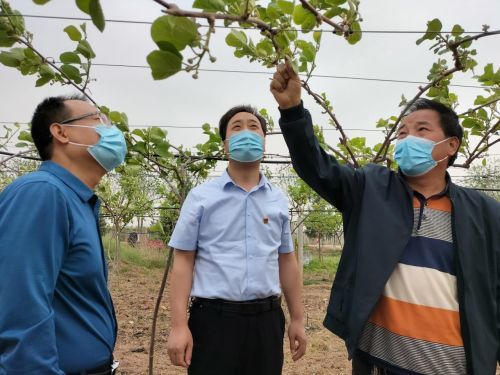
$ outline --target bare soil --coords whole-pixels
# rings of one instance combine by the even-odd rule
[[[120,363],[119,374],[147,374],[149,355],[149,344],[153,311],[162,276],[162,271],[157,269],[150,270],[127,264],[122,264],[119,270],[110,271],[110,287],[114,302],[119,326],[117,343],[115,349],[115,357]],[[283,374],[292,375],[351,374],[351,368],[343,342],[326,330],[322,325],[323,320],[330,289],[330,285],[327,281],[316,284],[304,286],[304,298],[306,317],[306,327],[308,338],[308,347],[306,355],[300,360],[294,363],[291,358],[287,340],[285,340],[285,362]],[[154,364],[155,374],[169,375],[178,374],[186,374],[185,370],[171,365],[166,350],[166,346],[169,329],[169,308],[167,300],[168,292],[168,287],[162,301],[156,333],[156,341],[154,355]]]

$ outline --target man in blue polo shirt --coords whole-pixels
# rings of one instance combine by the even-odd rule
[[[176,253],[171,278],[170,297],[172,316],[171,331],[168,343],[168,353],[173,364],[186,367],[190,375],[274,375],[281,374],[283,362],[283,343],[285,320],[281,306],[281,290],[285,296],[290,314],[288,334],[293,361],[304,356],[306,345],[301,297],[301,281],[290,234],[287,200],[281,191],[270,184],[260,172],[260,161],[263,157],[266,122],[252,107],[238,106],[229,110],[220,120],[219,130],[230,163],[222,176],[194,188],[186,198],[170,242]],[[191,301],[189,321],[187,315],[188,299],[191,294]]]
[[[32,119],[32,137],[43,162],[37,171],[21,177],[8,186],[0,195],[0,374],[111,374],[112,359],[117,327],[113,305],[107,286],[107,270],[98,225],[99,200],[92,191],[105,174],[123,162],[127,150],[123,134],[115,127],[92,105],[80,97],[53,97],[45,99],[37,108]]]

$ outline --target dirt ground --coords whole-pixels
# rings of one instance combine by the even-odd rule
[[[118,338],[115,350],[115,358],[120,361],[119,374],[147,374],[149,355],[149,343],[153,311],[162,276],[162,271],[155,269],[149,270],[130,265],[121,265],[120,271],[110,271],[110,287],[113,297],[119,325]],[[304,287],[304,295],[306,318],[306,327],[308,338],[308,347],[306,355],[299,361],[295,363],[291,360],[287,341],[285,341],[285,362],[283,374],[288,375],[350,374],[351,370],[344,344],[329,332],[323,328],[322,323],[329,293],[330,284],[325,282],[317,285],[308,285]],[[154,357],[154,364],[155,374],[167,375],[180,374],[186,374],[186,371],[171,365],[166,350],[167,337],[169,330],[169,310],[167,301],[168,289],[166,290],[161,307],[157,329]]]
[[[110,273],[110,287],[113,297],[119,326],[117,343],[115,350],[115,357],[120,363],[118,374],[128,375],[135,374],[147,374],[148,370],[150,333],[153,311],[162,276],[162,271],[157,269],[150,270],[131,265],[121,264],[119,272],[113,269]],[[301,360],[295,363],[291,359],[287,342],[285,339],[285,363],[283,371],[283,375],[340,375],[351,374],[351,368],[343,342],[323,328],[322,323],[328,299],[330,288],[330,281],[326,277],[315,278],[313,285],[304,285],[304,295],[308,344],[307,353]],[[162,300],[157,328],[154,358],[154,373],[163,375],[186,374],[185,370],[171,365],[166,350],[167,337],[169,330],[169,310],[167,301],[168,287]],[[497,370],[497,375],[500,375],[500,366]]]

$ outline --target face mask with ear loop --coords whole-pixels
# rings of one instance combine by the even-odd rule
[[[435,142],[424,138],[409,135],[396,143],[394,158],[397,163],[404,174],[411,177],[416,177],[424,175],[437,166],[441,162],[449,158],[449,156],[437,161],[433,159],[432,152],[435,146],[446,141],[451,138],[447,138],[439,142]]]
[[[72,142],[68,143],[78,146],[87,147],[87,150],[92,157],[108,172],[114,169],[124,162],[127,151],[126,143],[122,132],[115,126],[101,123],[95,127],[91,126],[71,124],[60,124],[64,126],[77,127],[90,129],[94,129],[100,137],[99,141],[94,145],[89,145]]]

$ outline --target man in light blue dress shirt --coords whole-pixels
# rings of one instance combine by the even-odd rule
[[[168,344],[168,353],[173,364],[186,367],[191,375],[211,375],[251,374],[268,375],[281,374],[283,363],[283,343],[285,320],[281,306],[281,292],[285,296],[290,316],[288,334],[293,361],[304,356],[306,345],[301,296],[301,281],[291,239],[287,198],[260,173],[260,164],[265,146],[266,122],[251,106],[237,106],[228,111],[220,120],[219,130],[230,163],[222,176],[194,188],[187,197],[169,244],[176,252],[171,278],[170,299],[172,315],[172,324]],[[191,300],[189,320],[187,314],[187,308],[190,295]]]

